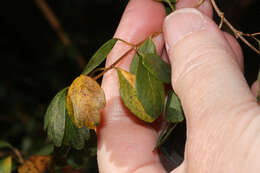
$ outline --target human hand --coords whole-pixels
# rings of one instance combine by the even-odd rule
[[[163,30],[167,50],[172,67],[172,84],[175,91],[181,99],[187,122],[187,139],[185,151],[185,158],[183,164],[172,172],[179,173],[200,172],[211,173],[228,172],[259,172],[260,168],[259,164],[260,158],[257,152],[260,145],[258,134],[259,117],[260,109],[243,76],[243,60],[241,50],[235,39],[229,35],[219,30],[215,23],[211,20],[212,10],[208,1],[199,8],[203,13],[193,9],[184,9],[177,11],[165,19]],[[155,124],[150,126],[136,119],[124,106],[119,95],[117,74],[114,70],[105,74],[102,85],[107,99],[107,105],[102,114],[102,122],[97,132],[98,136],[98,161],[100,173],[158,173],[167,172],[162,168],[157,152],[152,152],[158,135],[158,129]],[[143,40],[151,34],[160,31],[164,20],[164,9],[160,4],[150,0],[132,0],[128,5],[115,36],[132,43],[137,43]],[[115,57],[124,53],[129,47],[118,43],[108,57],[107,66],[115,61]],[[177,7],[191,7],[196,4],[195,0],[180,0]],[[161,35],[153,39],[156,43],[158,52],[162,53],[164,42]],[[133,52],[120,63],[120,67],[128,70]]]

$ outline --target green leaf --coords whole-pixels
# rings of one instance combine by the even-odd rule
[[[83,74],[87,75],[103,62],[106,58],[107,56],[110,52],[116,43],[118,39],[114,38],[112,39],[111,39],[101,46],[98,50],[91,58],[89,62],[84,70],[82,74]]]
[[[1,160],[0,161],[0,173],[11,173],[12,167],[12,160],[11,156],[8,157]]]
[[[258,49],[260,52],[260,40],[255,38],[256,42],[257,40],[258,45]]]
[[[151,37],[149,37],[138,49],[138,53],[136,53],[133,58],[132,62],[131,63],[130,69],[130,73],[135,74],[136,74],[138,64],[140,57],[138,54],[139,53],[142,54],[157,54],[156,49],[156,47]]]
[[[148,115],[140,101],[137,97],[136,95],[135,82],[135,76],[128,72],[120,69],[117,69],[119,79],[120,89],[120,95],[126,107],[136,116],[140,119],[146,122],[153,122],[154,120],[154,118],[152,116]]]
[[[141,61],[141,59],[139,59],[139,61],[136,76],[136,84],[135,82],[136,90],[136,94],[138,98],[142,104],[145,110],[148,114],[150,116],[154,119],[158,118],[163,111],[164,107],[165,97],[165,89],[163,83],[155,78],[143,65]]]
[[[259,88],[258,92],[257,101],[260,102],[260,87]],[[259,86],[260,86],[260,69],[258,75],[258,80]]]
[[[167,123],[169,124],[165,126],[161,132],[157,140],[156,146],[155,149],[159,148],[159,147],[165,143],[167,139],[176,127],[178,124],[179,123],[174,124],[170,123]]]
[[[184,115],[180,99],[178,97],[174,92],[175,91],[169,91],[168,96],[166,107],[165,116],[165,121],[168,122],[168,125],[164,127],[158,138],[156,146],[156,148],[160,147],[167,139],[171,133],[172,133],[176,126],[184,120]]]
[[[8,148],[12,149],[13,148],[12,145],[5,141],[0,140],[0,148]]]
[[[139,60],[141,57],[142,56],[140,56],[136,53],[133,58],[130,66],[130,73],[135,74],[136,74],[138,64]]]
[[[69,115],[66,112],[66,125],[64,137],[63,144],[69,146],[71,146],[76,149],[79,150],[83,149],[85,145],[85,141],[89,139],[90,137],[90,133],[89,129],[85,127],[85,126],[81,128],[77,128],[72,121]]]
[[[182,107],[180,100],[176,94],[175,95],[174,91],[169,91],[168,96],[167,102],[166,106],[165,119],[167,122],[175,123],[179,123],[183,121],[184,119],[184,115]]]
[[[164,4],[166,12],[167,15],[174,11],[175,9],[176,11],[176,0],[155,0],[161,2]]]
[[[159,80],[161,81],[169,84],[171,81],[171,66],[167,63],[161,59],[161,57],[155,54],[143,54],[142,56],[142,60],[143,64],[147,70]]]
[[[47,130],[48,136],[48,138],[56,145],[54,146],[60,147],[62,144],[63,139],[64,135],[65,127],[66,107],[66,97],[68,89],[69,88],[65,88],[56,95],[51,102],[49,106],[45,115],[44,125],[44,129]]]
[[[33,154],[34,155],[46,156],[52,154],[54,150],[54,145],[53,144],[49,144],[43,147]]]

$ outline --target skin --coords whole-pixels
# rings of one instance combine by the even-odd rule
[[[243,76],[243,58],[240,46],[233,37],[219,30],[217,26],[212,20],[212,8],[207,0],[199,7],[200,11],[192,9],[185,9],[179,10],[165,19],[163,5],[152,0],[131,0],[126,9],[116,32],[115,36],[132,43],[137,43],[143,40],[153,33],[163,30],[163,34],[154,39],[157,47],[157,51],[162,54],[165,42],[168,54],[164,53],[164,58],[168,56],[172,69],[172,85],[182,102],[187,121],[187,138],[184,163],[172,172],[177,173],[214,173],[225,172],[229,173],[246,172],[259,172],[260,168],[259,162],[260,158],[259,154],[260,140],[258,133],[260,121],[260,109]],[[118,81],[116,72],[112,70],[105,74],[102,85],[108,102],[102,113],[102,122],[97,131],[98,139],[98,163],[100,173],[166,173],[160,162],[157,152],[152,152],[156,142],[160,125],[159,120],[151,125],[143,123],[133,116],[124,106],[119,96]],[[130,48],[122,43],[117,43],[107,59],[107,67]],[[180,0],[177,5],[178,9],[194,6],[198,2],[194,0]],[[118,67],[128,70],[134,52],[132,52],[120,63]],[[198,27],[200,23],[204,23],[202,29]],[[195,31],[188,31],[191,27]],[[184,30],[190,33],[183,34]]]

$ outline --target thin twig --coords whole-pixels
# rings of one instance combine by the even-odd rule
[[[245,33],[241,33],[245,36],[250,37],[255,37],[260,35],[260,32],[251,34]]]
[[[224,13],[219,14],[221,15],[220,18],[219,30],[220,29],[221,29],[224,23]]]
[[[96,69],[92,72],[91,72],[89,76],[94,76],[94,74],[98,72],[103,71],[107,68],[104,67],[102,68],[98,68]]]
[[[132,51],[135,50],[137,51],[137,49],[141,44],[145,42],[146,39],[142,41],[137,44],[136,45],[128,42],[122,39],[120,39],[116,38],[121,41],[126,44],[132,47],[127,51],[120,57],[111,65],[109,67],[105,68],[103,72],[94,77],[93,80],[96,80],[100,78],[108,71],[114,68],[115,68],[116,65],[127,55]],[[157,33],[153,33],[151,36],[152,38],[157,36],[162,33],[160,32],[155,32]]]
[[[201,6],[204,2],[206,0],[200,0],[195,6],[195,8],[197,8]]]
[[[17,157],[20,164],[23,164],[24,162],[24,160],[20,151],[17,149],[13,147],[12,148],[13,151]]]
[[[64,30],[58,19],[52,10],[46,2],[45,0],[34,0],[39,9],[40,9],[49,23],[50,25],[57,34],[60,40],[64,46],[69,47],[67,46],[72,46],[74,47],[71,40]],[[83,69],[84,68],[86,63],[82,55],[78,55],[76,58],[80,67]]]
[[[107,68],[101,73],[94,77],[93,80],[96,80],[103,76],[106,72],[114,68],[122,59],[132,51],[135,49],[132,47],[126,52],[118,59],[111,65]]]
[[[223,23],[224,23],[230,28],[233,33],[234,33],[235,37],[240,39],[248,46],[254,51],[258,54],[260,55],[260,51],[253,46],[252,44],[247,41],[243,35],[245,35],[240,31],[239,31],[235,28],[233,26],[223,15]],[[211,0],[212,5],[219,17],[220,17],[224,14],[223,13],[219,8],[216,3],[215,0]]]
[[[115,38],[118,40],[126,44],[127,45],[132,46],[130,47],[135,47],[136,45],[126,41],[120,38]]]

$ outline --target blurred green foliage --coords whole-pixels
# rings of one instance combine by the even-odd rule
[[[50,101],[59,90],[69,85],[81,72],[81,70],[75,59],[71,58],[68,50],[64,48],[57,36],[33,1],[7,0],[9,1],[1,1],[0,10],[0,59],[1,57],[0,70],[0,139],[7,141],[22,151],[23,155],[26,157],[36,153],[43,153],[50,148],[45,148],[48,143],[46,137],[46,132],[43,131],[43,120],[46,109]],[[99,0],[93,1],[79,0],[75,1],[71,0],[46,0],[59,19],[64,29],[69,35],[74,44],[80,51],[86,62],[103,42],[111,38],[118,24],[127,1],[113,0],[109,0],[103,1]],[[92,160],[90,166],[90,172],[97,172],[97,168],[94,154],[92,158],[86,158]],[[73,162],[70,157],[70,162]]]

